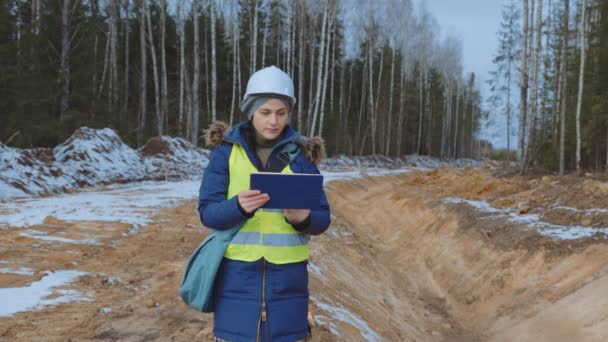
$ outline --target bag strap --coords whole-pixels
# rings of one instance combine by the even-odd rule
[[[295,159],[298,155],[300,151],[300,146],[293,142],[285,144],[279,153],[277,153],[276,158],[271,159],[267,171],[274,172],[280,172]]]

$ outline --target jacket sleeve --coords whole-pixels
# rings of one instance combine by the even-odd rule
[[[239,207],[237,196],[227,199],[227,194],[229,182],[229,171],[228,160],[231,150],[232,145],[228,144],[224,144],[215,148],[211,154],[210,160],[207,167],[204,172],[199,192],[199,200],[198,209],[200,218],[203,225],[209,228],[217,230],[224,230],[229,228],[246,220],[248,218],[243,215]]]
[[[314,235],[318,235],[327,230],[331,222],[330,215],[330,207],[323,189],[321,199],[320,208],[315,210],[311,210],[309,218],[304,221],[304,225],[300,224],[294,225],[294,229],[307,234]],[[320,174],[320,172],[316,166],[301,154],[294,160],[292,167],[292,171],[296,173],[309,173]],[[308,226],[304,226],[307,222]]]

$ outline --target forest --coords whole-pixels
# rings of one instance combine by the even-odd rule
[[[290,124],[306,136],[323,136],[330,154],[380,154],[392,156],[414,153],[453,158],[478,154],[483,143],[475,138],[482,116],[479,93],[474,74],[463,75],[461,42],[453,35],[440,40],[438,23],[424,7],[417,8],[408,0],[372,1],[342,0],[288,1],[266,0],[220,1],[214,0],[172,1],[86,0],[44,1],[5,0],[0,10],[2,70],[0,83],[3,109],[0,141],[22,147],[54,146],[81,126],[114,128],[132,147],[142,146],[149,137],[161,135],[181,136],[200,146],[202,130],[217,119],[232,123],[246,119],[238,109],[249,75],[264,66],[275,65],[283,69],[295,80],[297,103]]]
[[[493,145],[481,138],[483,127],[506,117],[505,135],[508,149],[515,151],[523,173],[532,168],[553,171],[604,169],[608,164],[608,53],[608,2],[599,0],[504,0],[488,99],[482,99],[476,74],[464,71],[461,38],[454,33],[441,34],[441,25],[421,2],[406,0],[361,1],[355,0],[157,0],[74,0],[46,1],[2,0],[0,10],[0,117],[0,143],[24,148],[56,146],[81,126],[113,128],[132,147],[142,146],[149,138],[160,135],[180,136],[201,147],[203,130],[218,119],[232,124],[245,119],[239,108],[249,75],[262,67],[276,64],[294,79],[297,101],[290,124],[305,136],[323,136],[330,154],[397,156],[416,153],[442,158],[479,157],[490,155]]]
[[[488,102],[493,114],[507,116],[506,132],[508,149],[516,148],[521,173],[526,173],[531,168],[558,172],[561,176],[568,170],[575,170],[580,174],[584,170],[608,170],[608,63],[608,2],[600,0],[510,0],[503,5],[501,27],[498,33],[498,48],[493,61],[496,67],[490,81],[492,92]],[[517,127],[517,142],[511,142],[511,130],[516,120]]]

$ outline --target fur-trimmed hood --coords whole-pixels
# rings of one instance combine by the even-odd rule
[[[300,147],[304,155],[308,160],[316,165],[318,165],[326,156],[324,141],[322,137],[313,137],[309,138],[304,136],[299,136],[297,143]],[[209,128],[205,130],[205,141],[207,146],[215,147],[220,145],[225,142],[224,137],[225,134],[230,131],[231,128],[226,122],[217,121],[210,124]]]

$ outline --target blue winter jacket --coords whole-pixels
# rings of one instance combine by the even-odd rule
[[[262,269],[265,268],[267,323],[260,326],[262,341],[295,341],[307,337],[308,278],[306,262],[281,265],[272,264],[263,259],[253,262],[236,261],[223,258],[215,285],[215,296],[214,332],[216,337],[231,341],[256,341],[262,301]],[[250,122],[242,122],[222,137],[224,141],[215,147],[203,176],[199,198],[199,212],[202,224],[209,228],[219,230],[227,229],[248,219],[239,209],[237,197],[226,199],[229,179],[229,171],[228,160],[234,144],[242,145],[254,166],[261,171],[272,170],[278,161],[278,154],[287,143],[300,143],[300,135],[288,126],[286,126],[279,142],[275,145],[266,165],[262,166],[251,146]],[[316,235],[325,231],[330,226],[330,210],[325,194],[323,194],[320,209],[311,211],[309,219],[294,228],[304,233]],[[289,165],[294,173],[319,173],[317,167],[305,157],[302,150]],[[208,132],[208,136],[219,131],[213,127]]]

